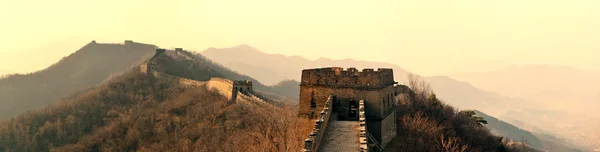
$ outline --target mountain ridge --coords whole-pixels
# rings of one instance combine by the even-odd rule
[[[261,101],[245,100],[238,102],[231,102],[230,95],[208,86],[211,81],[205,84],[191,79],[204,77],[196,74],[206,75],[212,73],[195,73],[184,78],[170,75],[159,70],[156,75],[142,73],[139,65],[103,84],[94,87],[46,107],[23,113],[6,121],[0,121],[0,151],[156,151],[235,151],[250,150],[287,151],[300,148],[302,139],[309,129],[301,126],[308,126],[309,121],[297,120],[292,108],[260,105]],[[186,61],[180,61],[162,58],[159,64],[164,67],[171,65],[186,65]],[[199,69],[189,67],[181,67],[175,70],[191,70],[210,71],[206,65]],[[269,136],[258,136],[261,129],[270,129]],[[187,73],[182,71],[169,71],[173,74]],[[178,62],[182,64],[175,64],[171,62]]]
[[[202,51],[200,54],[204,55],[221,64],[235,70],[240,71],[239,65],[252,63],[256,69],[246,70],[243,72],[249,75],[259,75],[259,73],[252,71],[278,71],[287,74],[293,73],[293,74],[277,78],[267,77],[269,76],[254,77],[267,84],[274,84],[285,79],[294,79],[299,82],[301,68],[313,68],[328,67],[333,65],[342,63],[346,65],[359,65],[367,63],[372,64],[371,68],[390,68],[394,69],[395,73],[404,73],[399,75],[395,75],[396,80],[400,81],[407,82],[408,78],[406,77],[407,71],[400,67],[392,64],[381,62],[371,62],[367,61],[350,59],[338,60],[334,60],[323,58],[312,60],[299,56],[287,56],[280,54],[267,54],[253,47],[232,47],[228,48],[210,48]],[[293,65],[287,65],[283,66],[270,63],[298,63]],[[354,66],[357,68],[366,68],[368,67]],[[267,67],[269,67],[275,70],[268,70]],[[241,60],[246,62],[238,62]],[[316,64],[312,62],[318,62]]]
[[[82,90],[101,83],[110,77],[113,73],[125,71],[127,69],[136,66],[141,61],[150,56],[154,51],[156,46],[128,41],[130,42],[115,44],[103,44],[92,41],[66,57],[42,70],[27,74],[13,74],[0,79],[0,111],[0,119],[10,118],[23,110],[30,110],[37,107],[47,105],[76,91]]]
[[[600,71],[579,68],[568,66],[559,66],[543,64],[537,64],[533,65],[515,65],[487,72],[455,74],[450,77],[467,82],[485,90],[495,92],[512,97],[532,99],[538,102],[543,103],[544,107],[535,107],[509,112],[499,117],[505,120],[520,120],[552,132],[562,137],[566,137],[576,143],[582,143],[587,147],[593,148],[600,147],[600,132],[593,120],[600,118],[600,113],[597,109],[600,105],[597,101],[600,101]]]
[[[487,72],[471,73],[466,73],[450,75],[450,77],[463,81],[468,82],[483,89],[514,97],[520,97],[549,102],[558,108],[579,110],[587,107],[573,107],[573,105],[561,104],[562,100],[574,100],[582,104],[594,104],[600,98],[600,82],[600,71],[589,70],[566,66],[559,66],[539,64],[533,65],[511,66],[500,69]]]
[[[397,65],[384,62],[375,62],[351,59],[335,60],[322,57],[316,60],[312,60],[301,57],[287,56],[279,54],[268,54],[261,51],[248,45],[249,49],[238,49],[238,47],[222,48],[218,49],[214,48],[207,49],[199,53],[210,58],[214,61],[240,72],[245,73],[263,82],[276,83],[282,80],[295,79],[293,80],[300,81],[300,70],[313,67],[322,67],[339,66],[345,68],[349,67],[364,68],[390,68],[394,69],[394,79],[402,84],[408,83],[408,76],[409,72]],[[492,99],[495,101],[516,101],[510,103],[513,105],[526,101],[529,103],[534,103],[525,99],[515,99],[486,91],[481,90],[472,85],[461,85],[465,83],[448,77],[440,82],[439,79],[446,76],[435,76],[431,77],[424,77],[442,98],[449,99],[449,104],[456,104],[457,108],[484,109],[484,108],[471,105],[472,103],[489,102],[493,101],[479,101],[482,100]],[[459,84],[460,88],[478,91],[482,96],[475,98],[466,95],[473,95],[472,91],[468,91],[450,88],[455,86],[446,87],[442,84],[437,83]],[[497,116],[501,115],[506,109],[497,110],[497,107],[488,107],[487,113]],[[457,91],[462,95],[456,96]],[[259,71],[269,71],[265,73]]]

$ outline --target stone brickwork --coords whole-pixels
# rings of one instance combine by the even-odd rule
[[[379,89],[396,83],[393,79],[393,73],[392,69],[380,68],[376,71],[372,69],[363,69],[361,72],[354,68],[349,68],[345,70],[339,67],[329,67],[331,68],[310,69],[302,70],[301,85],[322,86],[333,87],[338,88],[371,89]]]
[[[146,63],[142,63],[140,66],[140,72],[145,75],[149,74],[148,73],[148,64]]]
[[[331,115],[332,113],[332,107],[331,109],[332,99],[330,95],[326,100],[323,108],[319,115],[318,119],[315,120],[315,126],[309,136],[305,141],[303,152],[316,152],[323,137],[325,129],[326,129]]]
[[[124,43],[124,45],[131,45],[135,43],[131,40],[125,40]]]
[[[156,65],[155,59],[164,54],[166,51],[167,50],[163,49],[158,48],[160,49],[156,49],[156,53],[146,62],[142,63],[140,66],[140,72],[144,74],[145,75],[153,76],[155,73],[155,71],[161,71]],[[134,42],[127,40],[125,42],[126,44],[130,44]]]
[[[360,100],[359,103],[359,125],[360,123],[359,132],[359,136],[360,152],[367,152],[369,151],[368,144],[369,143],[367,135],[366,114],[365,116],[364,100]]]
[[[392,140],[396,137],[397,131],[396,133],[397,128],[396,127],[396,123],[397,119],[396,112],[391,112],[393,113],[390,113],[388,117],[387,117],[381,121],[381,132],[386,134],[381,134],[381,139],[380,143],[385,146],[386,145]]]
[[[399,85],[393,80],[393,69],[380,68],[376,70],[372,69],[364,69],[360,71],[354,68],[345,69],[338,67],[327,67],[329,68],[307,69],[303,70],[301,79],[300,90],[299,116],[314,119],[320,117],[319,110],[321,112],[330,94],[332,98],[332,110],[338,113],[338,119],[345,120],[359,120],[359,101],[364,99],[364,109],[367,127],[369,132],[377,139],[379,143],[388,143],[388,137],[395,134],[395,130],[390,129],[396,127],[396,114],[395,116],[396,103],[395,96],[401,93],[406,93],[410,90],[405,85]]]
[[[237,99],[238,92],[239,93],[246,95],[251,95],[252,91],[252,81],[244,80],[237,80],[232,82],[232,102],[235,102]]]
[[[233,88],[238,90],[240,93],[247,94],[252,92],[252,81],[246,80],[235,80],[237,81],[233,81]]]

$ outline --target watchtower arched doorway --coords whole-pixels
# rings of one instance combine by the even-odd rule
[[[316,108],[317,104],[316,106],[316,101],[314,97],[314,92],[311,92],[311,95],[310,108],[311,113],[310,116],[311,119],[316,118],[315,113]]]
[[[351,102],[350,100],[348,107],[349,105],[348,115],[347,119],[350,120],[354,120],[358,119],[358,105],[356,101],[352,100]]]
[[[316,101],[314,97],[314,91],[311,96],[310,108],[313,109],[311,108],[316,108],[317,104],[316,106]]]

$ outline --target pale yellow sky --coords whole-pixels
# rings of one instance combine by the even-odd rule
[[[600,11],[600,0],[417,0],[362,1],[342,0],[304,0],[300,1],[280,0],[216,0],[212,1],[192,0],[106,0],[102,1],[80,0],[43,0],[0,1],[0,74],[36,71],[48,66],[93,40],[100,42],[119,43],[126,39],[168,47],[181,47],[200,51],[210,47],[229,47],[241,44],[248,44],[268,53],[278,53],[286,55],[299,55],[312,59],[323,57],[336,59],[351,58],[363,60],[390,62],[417,73],[426,75],[449,74],[459,72],[487,71],[515,64],[540,64],[565,65],[588,69],[600,70]]]

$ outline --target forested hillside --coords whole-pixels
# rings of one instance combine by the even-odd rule
[[[181,55],[166,56],[156,59],[157,65],[167,73],[176,77],[149,77],[139,73],[139,67],[132,68],[128,74],[115,77],[102,85],[83,91],[50,106],[25,113],[0,123],[0,151],[46,151],[50,150],[67,151],[129,151],[133,150],[146,151],[266,151],[294,151],[300,148],[303,139],[310,131],[310,121],[296,117],[296,106],[281,103],[276,106],[262,106],[240,103],[234,103],[213,90],[207,90],[206,87],[181,84],[177,77],[195,80],[206,80],[212,77],[232,77],[240,79],[253,79],[233,72],[202,57],[183,51]],[[265,91],[264,95],[275,97],[279,96]]]
[[[102,83],[137,65],[143,61],[151,57],[155,52],[156,46],[141,43],[129,42],[122,44],[106,44],[91,42],[80,49],[51,66],[46,69],[37,72],[26,74],[18,74],[10,75],[0,79],[0,120],[9,118],[23,112],[54,103],[58,100]],[[291,92],[282,86],[276,86],[272,87],[263,85],[255,79],[248,76],[236,73],[228,68],[215,63],[199,54],[183,51],[188,57],[194,58],[185,62],[173,62],[167,59],[164,65],[168,73],[196,80],[206,80],[212,77],[221,77],[236,80],[250,80],[254,82],[256,88],[262,91],[271,92],[278,96],[284,94],[289,103],[298,98],[297,93]]]
[[[439,100],[424,79],[414,75],[410,75],[409,87],[413,90],[409,95],[398,96],[397,111],[398,121],[397,132],[397,136],[394,142],[387,147],[399,151],[450,151],[454,152],[459,151],[509,151],[508,147],[506,147],[502,137],[493,135],[483,124],[488,123],[483,119],[474,115],[474,111],[467,110],[459,111]]]
[[[308,134],[310,121],[296,118],[294,107],[264,107],[241,103],[233,104],[221,95],[203,87],[195,87],[185,86],[171,79],[155,78],[147,77],[136,72],[132,72],[114,79],[108,83],[77,95],[53,105],[22,114],[12,119],[0,123],[0,150],[7,151],[46,151],[50,150],[67,151],[189,151],[292,151],[299,150],[304,137]]]
[[[72,54],[64,58],[55,64],[43,70],[28,74],[18,74],[10,75],[4,78],[0,78],[0,120],[9,118],[23,112],[48,105],[57,101],[74,93],[94,86],[127,69],[139,64],[140,61],[146,59],[154,53],[156,46],[138,43],[118,44],[100,44],[95,42],[91,42]]]
[[[200,55],[185,51],[169,51],[168,55],[161,56],[153,60],[156,67],[169,76],[163,77],[155,77],[141,74],[138,66],[134,66],[122,75],[114,74],[110,80],[101,80],[105,82],[74,94],[49,106],[30,111],[0,122],[0,151],[299,151],[313,124],[313,121],[297,117],[297,106],[291,102],[267,102],[275,106],[264,106],[253,104],[231,102],[216,90],[210,90],[202,85],[191,85],[181,82],[181,78],[191,81],[205,81],[215,77],[237,80],[252,80],[259,96],[268,101],[286,101],[290,98],[298,97],[298,81],[285,81],[273,86],[266,86],[252,78],[235,72]],[[391,151],[516,151],[520,144],[510,144],[502,138],[494,135],[483,125],[488,122],[469,110],[459,111],[439,100],[423,79],[411,79],[410,86],[414,91],[406,96],[399,96],[397,114],[398,118],[397,137],[387,148]],[[73,61],[69,64],[87,63]],[[68,58],[76,59],[81,57]]]

